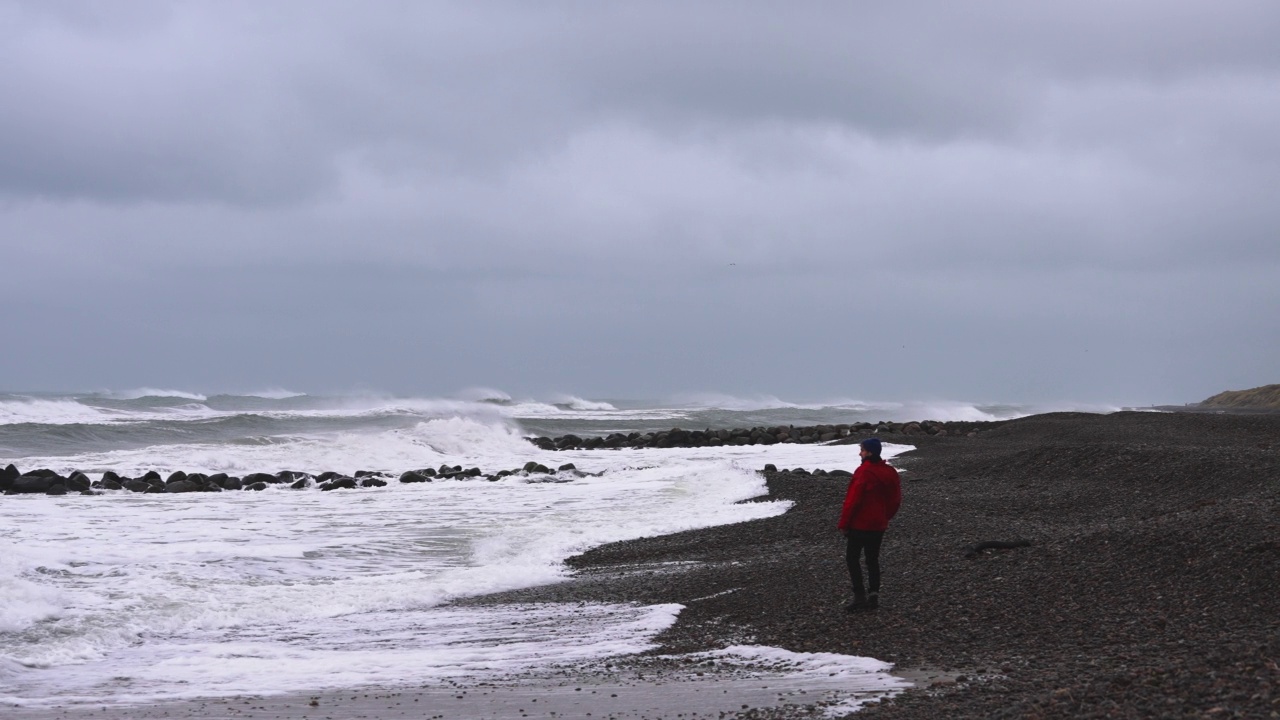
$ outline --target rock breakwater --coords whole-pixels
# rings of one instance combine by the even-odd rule
[[[761,426],[749,428],[686,430],[677,427],[670,430],[653,432],[612,433],[606,436],[581,436],[570,434],[554,437],[539,436],[528,438],[531,443],[543,450],[581,450],[635,448],[710,447],[796,443],[803,444],[833,442],[853,436],[890,435],[910,437],[927,436],[964,436],[1002,424],[998,422],[926,421],[892,422],[802,426]]]
[[[384,487],[395,481],[408,484],[448,480],[480,479],[494,481],[507,477],[516,477],[527,482],[566,482],[593,474],[580,471],[571,462],[552,468],[532,460],[519,468],[486,473],[477,467],[465,468],[459,465],[409,470],[401,473],[361,470],[349,475],[333,471],[316,474],[286,470],[273,473],[256,472],[239,477],[222,473],[210,474],[175,471],[166,476],[154,470],[137,477],[124,477],[113,471],[105,471],[98,480],[93,480],[84,472],[76,470],[64,475],[44,468],[23,472],[11,464],[0,470],[0,490],[5,495],[33,494],[60,495],[74,494],[97,495],[110,491],[129,491],[137,493],[165,493],[174,494],[198,492],[260,491],[276,485],[295,490],[317,489],[321,491]]]

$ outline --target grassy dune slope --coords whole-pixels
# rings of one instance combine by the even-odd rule
[[[1240,408],[1265,408],[1280,409],[1280,384],[1273,384],[1246,390],[1232,391],[1226,391],[1213,396],[1201,402],[1201,406]]]

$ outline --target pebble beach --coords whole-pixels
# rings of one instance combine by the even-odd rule
[[[12,709],[15,718],[270,717],[745,717],[839,717],[856,708],[821,702],[818,683],[762,677],[706,659],[726,647],[765,646],[795,653],[863,656],[890,663],[903,686],[893,694],[870,693],[852,715],[861,718],[1280,717],[1280,415],[1124,412],[1110,414],[1056,413],[982,424],[965,434],[886,439],[916,447],[891,461],[902,471],[904,503],[885,538],[881,608],[847,615],[848,588],[836,518],[849,479],[834,468],[802,467],[763,469],[768,493],[744,502],[790,501],[789,511],[772,517],[603,545],[567,561],[574,573],[562,582],[461,600],[460,606],[519,606],[549,603],[622,603],[683,605],[675,624],[656,637],[653,650],[569,671],[454,689],[368,688],[294,696],[228,698],[135,706]],[[987,541],[1029,543],[1009,549],[973,549]]]
[[[795,651],[847,653],[887,660],[916,681],[916,688],[860,710],[858,718],[1280,717],[1280,415],[1125,412],[1107,415],[1052,413],[992,425],[966,437],[912,438],[917,449],[893,461],[903,471],[904,505],[887,534],[882,556],[884,587],[879,611],[848,615],[840,609],[848,594],[841,539],[833,529],[847,479],[787,467],[767,474],[771,499],[791,499],[795,507],[779,517],[600,547],[570,561],[579,571],[574,581],[481,599],[485,602],[598,600],[684,603],[676,626],[659,637],[658,656],[748,641]],[[973,543],[1028,539],[1029,547],[968,553]],[[747,716],[804,716],[796,706],[744,711]]]

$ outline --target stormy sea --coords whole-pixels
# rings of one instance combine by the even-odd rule
[[[576,398],[519,399],[495,390],[473,390],[456,397],[314,396],[281,390],[221,396],[149,388],[125,392],[0,395],[0,467],[128,478],[183,472],[235,476],[293,471],[301,482],[272,483],[260,491],[174,494],[98,488],[93,495],[13,494],[0,498],[0,704],[28,707],[154,703],[174,700],[320,691],[327,688],[427,686],[575,666],[646,651],[682,610],[679,605],[586,605],[513,608],[457,605],[458,599],[555,582],[567,576],[565,558],[606,543],[762,518],[787,512],[787,502],[741,502],[764,493],[764,464],[854,469],[857,446],[813,444],[549,451],[533,446],[527,437],[727,428],[918,420],[998,421],[1055,408],[947,403],[788,402],[770,397],[695,396],[649,402]],[[741,647],[728,654],[741,663],[783,659],[792,672],[830,678],[856,672],[887,688],[896,682],[874,658],[800,655],[766,647]],[[384,481],[326,493],[313,478],[326,472]],[[431,482],[399,483],[402,472],[439,468]],[[553,475],[521,471],[530,462],[574,469]],[[474,466],[482,475],[450,474]]]

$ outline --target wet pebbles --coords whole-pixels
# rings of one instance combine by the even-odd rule
[[[609,545],[570,560],[579,573],[571,582],[494,596],[478,601],[599,601],[678,602],[687,606],[676,625],[660,637],[662,655],[752,642],[797,651],[861,654],[890,661],[922,678],[917,689],[857,713],[868,718],[1280,717],[1280,416],[1129,413],[1102,416],[1064,413],[1023,418],[970,435],[918,436],[917,449],[894,462],[904,473],[904,505],[885,539],[881,609],[849,616],[840,609],[847,596],[842,540],[833,529],[848,478],[795,472],[766,472],[771,499],[791,500],[793,510],[774,518]],[[1015,547],[974,549],[979,543],[1024,541]]]

